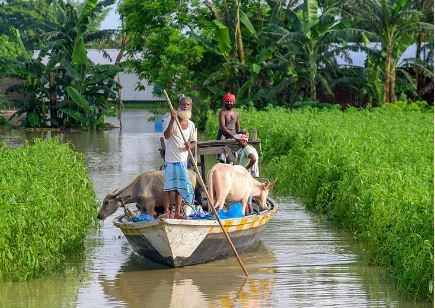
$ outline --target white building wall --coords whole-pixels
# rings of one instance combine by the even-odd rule
[[[152,94],[153,89],[153,85],[148,83],[146,79],[140,80],[135,72],[129,72],[125,71],[117,74],[117,76],[122,87],[121,92],[121,99],[124,101],[134,101],[138,102],[157,101],[164,101],[163,97],[158,97]],[[104,49],[105,53],[110,57],[105,57],[103,51],[96,49],[87,49],[87,53],[88,57],[93,63],[98,64],[114,64],[119,53],[119,49]],[[40,51],[35,49],[33,57],[37,57]],[[138,88],[139,84],[143,86],[144,90],[139,90]],[[118,80],[117,78],[114,80]]]
[[[119,77],[119,82],[122,86],[121,93],[121,99],[124,101],[158,101],[163,100],[163,98],[154,96],[152,92],[153,90],[153,85],[148,84],[147,80],[139,80],[138,76],[134,73],[124,72],[120,72],[117,77]],[[137,89],[139,82],[143,86],[145,90],[141,90]]]
[[[124,101],[160,101],[165,100],[161,97],[158,97],[152,94],[153,89],[153,85],[148,83],[146,79],[140,80],[137,75],[137,74],[133,72],[129,72],[125,71],[118,74],[116,80],[119,76],[119,82],[122,86],[121,93],[121,99]],[[96,64],[114,64],[119,52],[119,49],[103,49],[110,57],[110,58],[104,56],[103,52],[97,49],[87,49],[89,59]],[[140,90],[138,87],[139,85],[143,86],[144,90]]]

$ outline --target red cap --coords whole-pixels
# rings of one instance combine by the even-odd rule
[[[228,93],[223,96],[223,101],[226,102],[231,102],[235,103],[236,101],[236,100],[235,96],[231,93]]]

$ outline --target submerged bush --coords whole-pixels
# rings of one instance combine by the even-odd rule
[[[92,183],[85,166],[83,155],[75,152],[66,144],[61,144],[55,138],[46,140],[36,140],[32,143],[28,143],[17,149],[12,149],[4,145],[0,145],[0,218],[0,279],[27,280],[57,269],[65,259],[67,253],[82,250],[86,233],[95,216],[98,205],[95,199]]]
[[[356,110],[352,108],[345,112],[335,110],[325,111],[310,109],[291,112],[283,109],[260,111],[241,112],[241,127],[251,130],[255,127],[262,142],[262,151],[263,171],[270,177],[278,177],[279,181],[273,190],[286,194],[291,194],[300,198],[307,208],[325,215],[337,224],[351,231],[355,238],[363,243],[364,253],[370,263],[386,266],[403,292],[417,298],[429,297],[433,289],[433,203],[433,146],[433,113],[398,110],[390,110],[386,107],[373,112]],[[207,123],[207,136],[213,137],[217,128],[214,114]]]

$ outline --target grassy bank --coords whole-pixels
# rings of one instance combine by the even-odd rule
[[[337,110],[319,111],[315,109],[291,112],[281,109],[272,109],[268,111],[241,111],[242,128],[257,129],[259,137],[262,141],[262,160],[267,166],[263,171],[270,177],[279,177],[279,182],[275,188],[279,193],[296,195],[311,211],[325,214],[330,220],[347,229],[363,244],[365,256],[369,263],[385,266],[403,293],[415,298],[431,297],[433,284],[433,113],[394,110],[383,108],[371,112],[351,110],[343,112]],[[216,115],[211,115],[207,123],[207,136],[213,138],[217,127]]]
[[[28,280],[57,269],[61,266],[68,253],[82,250],[86,233],[96,214],[97,205],[93,191],[93,186],[84,163],[83,155],[75,152],[66,144],[61,144],[55,139],[37,140],[32,144],[28,143],[17,149],[12,149],[0,143],[0,218],[0,279],[23,280]]]

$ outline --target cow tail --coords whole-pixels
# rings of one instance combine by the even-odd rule
[[[214,170],[213,168],[209,171],[208,176],[208,189],[210,200],[208,200],[209,207],[209,211],[213,205],[214,208],[214,193],[213,180],[213,176]]]

